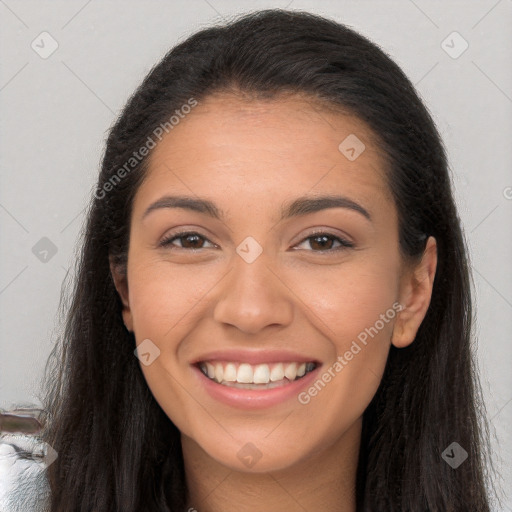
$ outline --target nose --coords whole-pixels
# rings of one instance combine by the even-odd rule
[[[290,324],[293,318],[293,293],[276,270],[269,267],[267,259],[263,253],[250,264],[236,254],[232,268],[225,280],[218,299],[214,309],[214,318],[217,322],[231,325],[248,334],[254,334],[271,325],[283,327]]]

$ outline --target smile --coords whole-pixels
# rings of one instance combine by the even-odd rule
[[[314,370],[317,365],[313,362],[283,362],[255,364],[221,361],[201,362],[197,365],[202,373],[211,380],[219,384],[240,389],[269,389],[286,385],[302,378],[308,373]]]

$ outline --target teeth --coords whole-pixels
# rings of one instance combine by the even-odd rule
[[[238,369],[237,376],[237,382],[244,383],[249,383],[253,382],[253,371],[252,367],[248,364],[241,364]],[[218,380],[219,383],[222,380]]]
[[[232,363],[228,363],[225,368],[224,371],[224,380],[228,382],[235,382],[237,379],[237,371],[236,366]]]
[[[285,377],[289,380],[293,380],[296,378],[297,372],[297,367],[296,363],[291,363],[286,366],[284,371],[285,375]]]
[[[218,363],[215,366],[215,378],[218,382],[222,382],[223,378],[224,370],[222,364]]]
[[[236,385],[241,384],[250,386],[254,384],[267,385],[267,387],[275,387],[271,383],[284,383],[292,381],[302,377],[316,367],[315,363],[310,362],[306,363],[279,363],[252,365],[246,363],[220,362],[213,363],[206,362],[200,364],[201,371],[211,379],[219,383],[226,385]]]
[[[282,363],[278,363],[277,365],[273,367],[270,373],[270,380],[273,382],[281,380],[284,378],[284,370],[283,365]]]
[[[215,376],[215,368],[212,364],[208,363],[206,363],[207,370],[207,374],[209,378],[213,379]]]
[[[269,382],[270,376],[270,372],[269,368],[267,364],[261,364],[256,367],[256,368],[254,372],[253,381],[256,384],[266,384]]]

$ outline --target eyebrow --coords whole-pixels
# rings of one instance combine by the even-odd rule
[[[281,216],[280,221],[294,217],[314,213],[325,209],[334,208],[343,208],[355,211],[363,215],[367,220],[372,221],[370,213],[362,206],[356,202],[344,196],[334,195],[324,195],[313,197],[303,196],[284,204],[281,210]],[[181,208],[201,213],[222,221],[224,217],[223,212],[210,200],[185,196],[164,196],[153,203],[147,208],[143,215],[142,220],[152,212],[160,209]]]

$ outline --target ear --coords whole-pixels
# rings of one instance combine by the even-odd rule
[[[434,280],[437,264],[437,244],[434,237],[429,237],[421,261],[413,268],[408,269],[402,276],[400,286],[400,304],[404,307],[398,314],[393,330],[391,341],[394,346],[398,348],[402,348],[411,344],[414,340],[420,325],[424,318],[430,304]]]
[[[122,303],[122,315],[124,323],[129,332],[133,332],[133,320],[129,300],[129,294],[126,267],[122,268],[119,264],[115,264],[110,258],[110,269],[114,284]]]

